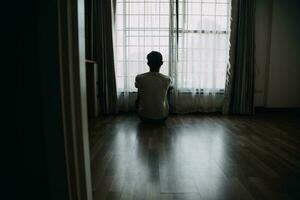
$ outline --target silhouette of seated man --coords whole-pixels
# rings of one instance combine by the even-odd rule
[[[171,82],[170,77],[164,75],[159,72],[161,67],[163,63],[163,59],[161,53],[156,51],[151,51],[147,56],[147,63],[150,68],[149,72],[137,75],[135,81],[135,87],[138,88],[138,98],[136,103],[138,114],[142,121],[151,122],[164,122],[168,116],[169,112],[169,106],[167,98],[168,92],[172,87],[170,86]]]

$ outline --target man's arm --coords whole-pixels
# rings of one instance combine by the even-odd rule
[[[173,88],[172,82],[170,78],[169,81],[170,79],[168,91],[169,93]]]
[[[135,102],[136,109],[138,109],[139,97],[139,90],[138,85],[139,87],[138,82],[138,76],[136,76],[135,81],[135,86],[137,89],[137,98]]]
[[[169,109],[171,113],[173,110],[173,105],[171,103],[171,92],[173,89],[171,78],[169,84],[169,85],[167,93],[167,100],[169,105]]]
[[[135,78],[135,87],[138,88],[139,88],[139,79],[138,74]]]

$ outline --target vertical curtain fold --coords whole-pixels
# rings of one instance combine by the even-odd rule
[[[113,16],[114,14],[113,1],[109,0],[92,0],[93,12],[93,46],[94,58],[98,65],[98,92],[101,112],[104,114],[114,113],[117,112],[117,98],[114,59],[113,36],[114,17]]]
[[[255,26],[254,21],[255,1],[251,0],[232,0],[232,14],[231,31],[230,44],[231,42],[229,65],[228,64],[226,83],[224,104],[223,107],[223,114],[254,114],[254,48],[255,50],[254,41],[254,30]]]

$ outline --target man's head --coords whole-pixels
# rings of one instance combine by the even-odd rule
[[[148,63],[147,61],[147,63],[150,68],[151,71],[159,71],[160,68],[163,63],[162,59],[163,61],[162,54],[159,52],[155,51],[151,51],[147,56]]]

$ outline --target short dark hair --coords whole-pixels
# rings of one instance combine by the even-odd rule
[[[157,68],[159,69],[162,64],[162,62],[163,58],[161,53],[157,51],[151,51],[147,56],[148,64],[150,68]]]

